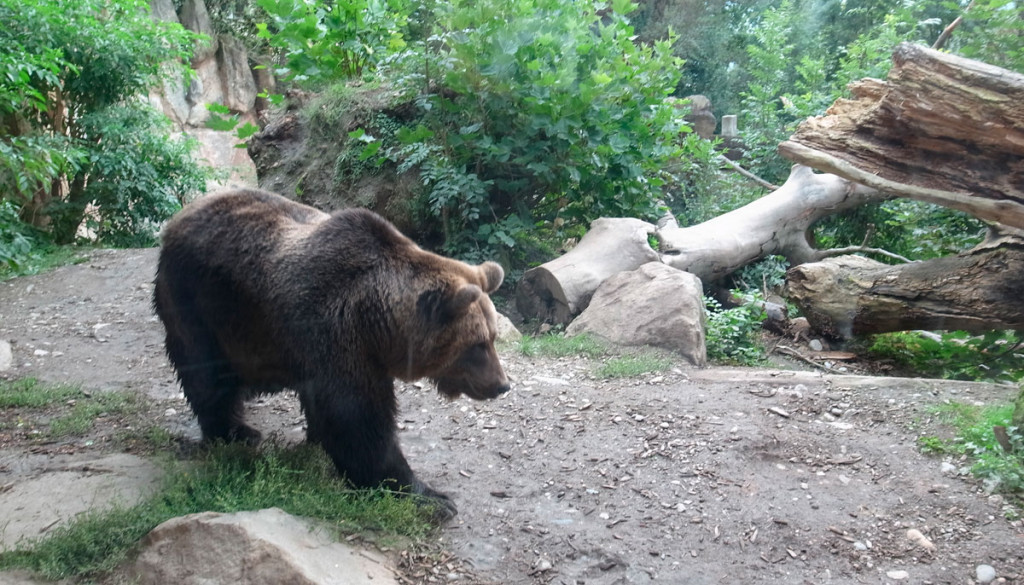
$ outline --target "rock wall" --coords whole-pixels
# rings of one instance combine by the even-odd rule
[[[241,42],[230,36],[218,35],[213,29],[204,0],[185,0],[180,10],[176,12],[173,0],[149,0],[153,18],[182,24],[185,28],[205,35],[209,39],[196,46],[191,65],[196,74],[188,81],[181,75],[166,79],[160,87],[154,89],[149,96],[151,103],[169,117],[179,131],[198,140],[200,158],[215,168],[229,171],[226,179],[210,183],[207,188],[212,190],[222,186],[257,186],[256,168],[245,148],[236,148],[237,141],[232,132],[215,131],[205,127],[210,115],[206,104],[222,104],[238,115],[241,123],[257,121],[256,95],[260,90],[257,77],[265,87],[272,86],[272,80],[251,70],[247,52]]]

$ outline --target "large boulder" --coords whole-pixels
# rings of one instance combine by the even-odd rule
[[[242,42],[229,35],[220,35],[219,40],[219,49],[217,53],[217,59],[224,92],[223,104],[234,112],[249,112],[254,111],[257,89],[255,80],[249,64],[248,54]]]
[[[636,346],[648,345],[675,351],[696,366],[706,366],[705,327],[704,305],[701,280],[694,275],[658,262],[649,262],[632,271],[617,274],[604,281],[593,296],[588,307],[568,326],[566,333],[570,335],[590,333],[619,345]]]
[[[334,541],[326,531],[275,508],[260,511],[225,514],[206,512],[172,519],[158,526],[143,540],[141,552],[134,566],[134,576],[141,585],[207,585],[213,583],[243,585],[397,585],[387,558],[371,551],[359,550]]]

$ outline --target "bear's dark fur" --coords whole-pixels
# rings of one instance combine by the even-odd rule
[[[500,287],[504,271],[492,261],[475,266],[424,251],[375,213],[352,208],[329,215],[271,193],[255,190],[237,190],[204,197],[183,209],[164,228],[154,295],[155,308],[166,329],[166,350],[206,439],[258,441],[260,433],[243,422],[243,400],[257,394],[289,388],[297,392],[307,420],[307,439],[322,445],[342,474],[357,487],[374,487],[383,483],[434,499],[444,517],[456,513],[449,499],[417,479],[400,450],[396,435],[394,378],[410,381],[426,377],[435,381],[439,392],[451,399],[463,394],[476,399],[495,398],[510,389],[495,349],[496,312],[487,294]]]

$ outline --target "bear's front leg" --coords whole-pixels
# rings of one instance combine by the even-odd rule
[[[439,522],[447,521],[457,514],[457,508],[448,496],[432,488],[417,478],[399,448],[394,410],[372,400],[360,400],[363,396],[348,392],[315,393],[301,397],[307,417],[307,436],[309,441],[319,443],[331,458],[338,471],[355,487],[371,489],[382,486],[420,499],[424,505],[431,507],[434,519]]]

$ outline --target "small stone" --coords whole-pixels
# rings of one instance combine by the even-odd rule
[[[910,576],[908,572],[904,570],[895,570],[889,571],[886,574],[888,577],[894,580],[901,580],[906,579]]]
[[[935,545],[922,533],[916,529],[908,529],[906,533],[907,538],[913,543],[929,551],[935,551]]]
[[[809,347],[814,351],[822,351],[824,348],[823,343],[818,339],[814,339],[809,342]]]
[[[176,415],[177,413],[176,409],[172,408],[169,408],[165,410],[164,415],[166,417],[172,417]]]
[[[866,544],[862,542],[858,541],[853,543],[854,544],[854,548],[859,551],[866,551],[868,548]]]
[[[37,349],[33,351],[34,355],[40,357],[49,355],[50,352],[46,350],[41,349]]]
[[[0,340],[0,372],[5,371],[11,368],[13,364],[13,354],[11,344],[5,340]]]
[[[947,462],[942,462],[941,467],[941,472],[946,475],[956,475],[957,471],[956,466],[951,463]]]
[[[992,583],[996,578],[996,570],[990,565],[983,564],[976,567],[976,575],[978,583]]]

